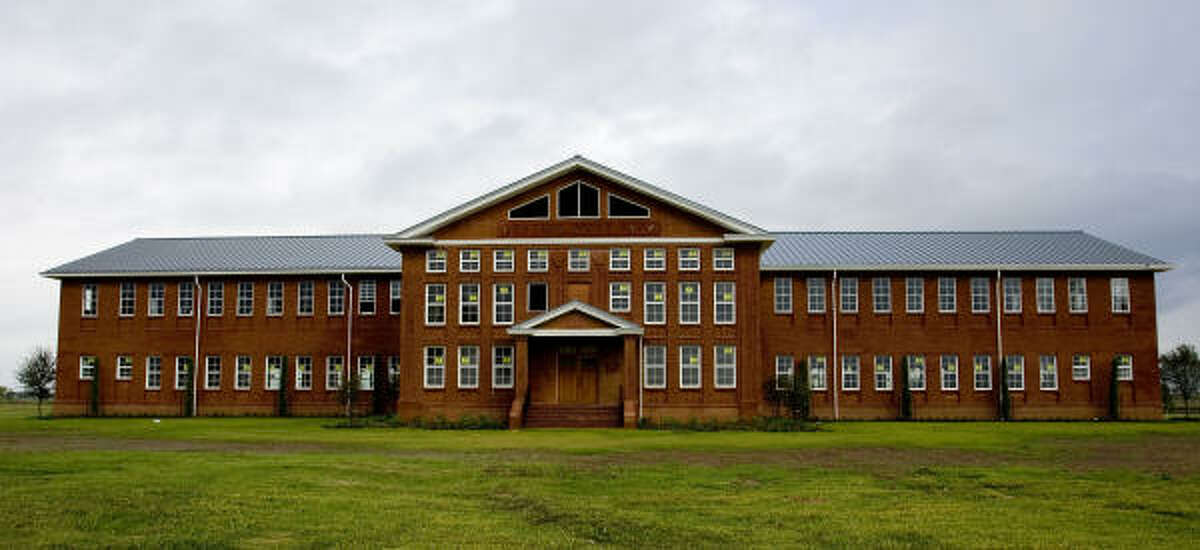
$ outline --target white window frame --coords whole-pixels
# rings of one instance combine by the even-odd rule
[[[191,281],[179,282],[177,288],[177,317],[190,317],[196,312],[196,286]],[[187,308],[183,307],[186,302]],[[185,294],[187,295],[186,301]]]
[[[528,200],[515,206],[507,211],[507,219],[512,220],[550,220],[551,202],[549,193],[548,193]],[[546,200],[547,215],[544,217],[528,217],[514,218],[512,214],[513,211],[544,199]]]
[[[308,391],[312,389],[313,381],[313,364],[311,356],[297,356],[294,362],[295,380],[294,385],[294,389],[298,391]],[[307,372],[307,384],[305,384],[304,373]]]
[[[714,359],[713,372],[714,387],[718,389],[733,389],[737,387],[737,348],[733,345],[717,345],[713,347]],[[732,382],[722,383],[722,371],[728,371],[729,378]]]
[[[458,270],[462,273],[478,273],[481,269],[482,257],[480,249],[463,249],[459,251],[459,259]]]
[[[808,367],[810,379],[810,389],[813,391],[826,391],[828,388],[828,364],[826,356],[822,355],[810,355],[808,361]]]
[[[328,281],[327,288],[327,316],[340,316],[345,314],[346,300],[346,286],[340,281]],[[339,307],[335,310],[335,297],[337,297]]]
[[[197,369],[191,356],[176,356],[175,367],[175,381],[174,388],[177,390],[182,390],[189,389],[181,385],[181,380],[180,376],[182,372],[181,363],[187,363],[191,365],[193,371],[191,374],[193,378],[192,383],[195,384],[194,376]]]
[[[877,392],[889,391],[893,391],[894,383],[894,373],[892,356],[888,355],[875,355],[873,362],[874,367],[873,372],[873,383]],[[887,384],[882,386],[879,382],[881,373],[886,375]]]
[[[133,372],[133,358],[129,355],[117,355],[116,360],[115,379],[119,381],[127,381],[132,380]]]
[[[793,281],[791,277],[775,277],[773,285],[773,310],[775,314],[791,314],[793,311]]]
[[[667,350],[666,346],[660,345],[645,345],[643,351],[643,387],[651,389],[665,389],[667,386]],[[661,361],[651,362],[651,350],[654,350],[654,354],[658,354]],[[657,382],[653,381],[652,370],[662,378]]]
[[[297,288],[296,315],[302,317],[307,317],[315,315],[315,281],[310,280],[298,281]]]
[[[713,271],[735,271],[735,249],[727,247],[723,247],[713,249]]]
[[[285,303],[284,296],[285,290],[284,283],[280,281],[272,281],[268,283],[267,306],[267,315],[275,317],[282,316],[285,310]]]
[[[160,282],[152,282],[148,284],[147,298],[147,317],[163,317],[165,314],[165,284]]]
[[[973,378],[973,387],[975,391],[992,391],[992,364],[990,355],[975,355],[973,358],[973,368],[972,372]],[[985,386],[980,384],[981,379],[985,382]],[[982,378],[980,376],[981,373],[985,375]]]
[[[510,273],[515,271],[515,250],[511,249],[495,249],[493,252],[493,272],[500,273]],[[503,257],[507,254],[507,258]]]
[[[731,325],[736,324],[737,320],[736,295],[736,283],[733,281],[715,281],[713,286],[714,290],[714,325]],[[723,306],[727,306],[728,310],[728,318],[723,318],[721,311]],[[728,286],[728,292],[721,291],[723,286]]]
[[[700,248],[696,247],[679,248],[677,252],[678,258],[678,271],[700,271],[702,264],[702,256]],[[693,255],[694,253],[694,257],[689,257]]]
[[[632,253],[630,248],[611,248],[609,251],[609,271],[626,272],[631,271],[632,261]]]
[[[425,269],[426,273],[447,273],[448,255],[446,250],[442,249],[426,250],[426,258]]]
[[[1128,363],[1127,365],[1118,364],[1117,371],[1117,377],[1118,381],[1133,381],[1133,355],[1124,353],[1115,355],[1114,360],[1119,361],[1122,359],[1127,359]]]
[[[457,367],[457,387],[461,389],[477,389],[479,385],[480,363],[481,353],[479,345],[459,345],[458,350],[457,359],[456,363]],[[473,382],[464,381],[469,378],[473,378]],[[468,363],[468,358],[473,359]],[[473,358],[469,357],[473,352]]]
[[[206,295],[205,306],[207,317],[219,317],[223,316],[224,294],[224,282],[208,282],[206,286]]]
[[[957,309],[957,278],[953,277],[938,277],[938,313],[956,313]]]
[[[98,315],[98,308],[99,300],[98,285],[94,284],[84,284],[81,288],[81,316],[87,318],[96,318]]]
[[[807,312],[811,314],[825,313],[827,306],[827,295],[824,277],[808,277],[806,281]]]
[[[403,309],[403,279],[391,279],[389,282],[389,315],[398,315],[402,313]]]
[[[161,356],[146,356],[145,385],[146,390],[154,391],[161,390],[162,370],[162,360]],[[158,384],[152,384],[152,376],[157,376],[158,380]]]
[[[478,283],[459,283],[459,309],[458,321],[459,325],[468,326],[477,326],[480,324],[482,315],[481,300],[481,285]],[[467,320],[468,307],[473,307],[474,320]],[[474,294],[470,293],[473,288]],[[470,299],[473,294],[474,299]]]
[[[446,283],[430,283],[425,285],[425,313],[424,318],[426,326],[445,326],[447,314],[446,295]],[[441,321],[431,321],[430,313],[440,307],[441,315]],[[435,289],[440,289],[440,294],[431,292]],[[440,297],[440,300],[436,299]]]
[[[890,277],[876,277],[872,279],[872,298],[873,312],[880,314],[888,314],[892,312],[892,296],[891,281]]]
[[[639,203],[616,194],[609,192],[606,199],[608,217],[614,219],[646,219],[650,218],[650,208]],[[614,198],[642,208],[647,211],[646,215],[628,216],[621,216],[611,214],[612,206],[612,201]]]
[[[698,389],[702,387],[702,349],[700,345],[679,345],[679,388],[684,389]],[[695,383],[693,384],[684,382],[687,380],[685,373],[691,373],[688,371],[694,371],[695,377]]]
[[[1114,277],[1110,279],[1110,294],[1111,312],[1115,314],[1127,314],[1131,313],[1131,295],[1129,279],[1126,277]],[[1119,307],[1121,298],[1125,304],[1123,308]]]
[[[585,249],[573,248],[568,250],[568,272],[575,273],[590,272],[590,249]]]
[[[625,281],[609,282],[609,310],[612,312],[630,312],[632,305],[632,283]]]
[[[531,249],[527,251],[527,271],[532,273],[547,272],[549,267],[549,249]]]
[[[496,389],[510,389],[514,387],[515,383],[515,367],[516,359],[514,346],[508,345],[494,345],[492,349],[492,387]],[[502,372],[506,372],[509,378],[507,382],[501,382],[500,377]],[[501,350],[506,350],[506,353],[501,353]],[[507,357],[507,362],[504,361],[504,357]]]
[[[858,313],[859,303],[859,287],[857,277],[844,277],[839,280],[839,297],[840,313],[847,314],[853,314]]]
[[[1006,314],[1020,314],[1023,310],[1023,287],[1022,279],[1018,277],[1004,277],[1002,280],[1003,312]]]
[[[268,355],[264,357],[264,390],[269,391],[278,391],[282,385],[282,380],[283,356],[279,355]],[[274,374],[272,371],[272,363],[276,364]]]
[[[678,283],[679,299],[679,325],[697,325],[701,323],[702,315],[701,316],[702,306],[700,282],[691,282],[686,281]],[[691,306],[694,305],[694,320],[689,320],[691,316],[685,315],[685,306]],[[695,296],[695,301],[685,300],[685,297],[690,295]],[[693,292],[689,293],[685,291],[685,288],[692,288]]]
[[[667,257],[665,248],[648,248],[643,250],[643,271],[665,271],[666,267]]]
[[[372,316],[376,315],[378,311],[377,304],[377,291],[376,281],[372,279],[359,280],[359,294],[357,302],[358,306],[358,314],[361,316]],[[364,305],[370,304],[370,312],[364,311]]]
[[[136,293],[137,284],[132,282],[122,282],[118,284],[118,317],[133,317],[136,313]]]
[[[1043,391],[1057,391],[1059,387],[1058,382],[1059,378],[1058,374],[1057,355],[1041,355],[1039,358],[1039,389]],[[1048,387],[1046,374],[1051,373],[1053,377],[1053,385]],[[1047,367],[1047,362],[1049,362],[1049,370]]]
[[[234,389],[237,391],[249,391],[252,386],[252,358],[247,355],[239,355],[235,357]],[[242,382],[241,376],[244,372],[246,375],[244,385]]]
[[[905,289],[906,313],[913,314],[923,314],[925,311],[925,300],[924,277],[906,277],[905,282]],[[917,307],[913,307],[915,303]]]
[[[990,296],[989,279],[985,277],[975,277],[970,279],[971,291],[971,312],[975,314],[990,313]]]
[[[1038,314],[1052,314],[1056,312],[1054,281],[1053,277],[1037,277],[1035,280],[1035,296],[1036,310]],[[1043,298],[1048,298],[1048,303],[1043,304]]]
[[[908,378],[910,391],[926,391],[928,385],[927,380],[927,367],[924,355],[908,355],[908,370],[905,374]],[[913,374],[915,372],[919,373],[920,386],[914,383]]]
[[[97,356],[91,355],[81,355],[79,359],[79,371],[78,380],[93,380],[96,378],[98,369],[98,361]]]
[[[253,316],[254,312],[254,283],[250,281],[239,281],[237,284],[237,299],[235,315],[238,317],[246,317]],[[247,308],[243,308],[244,304]]]
[[[1008,390],[1013,391],[1025,391],[1025,364],[1024,355],[1014,354],[1005,357],[1005,370],[1004,374],[1008,386]],[[1019,386],[1013,384],[1011,376],[1015,373],[1018,377],[1020,382]]]
[[[602,196],[603,194],[598,187],[589,184],[582,181],[574,181],[555,190],[554,218],[559,219],[597,219],[601,218],[603,202]],[[562,215],[558,203],[561,199],[561,192],[566,189],[577,184],[580,188],[576,195],[576,215]],[[582,191],[585,186],[596,191],[597,195],[597,214],[594,216],[585,216],[581,214],[582,208]]]
[[[859,355],[843,355],[841,358],[842,365],[841,372],[841,385],[843,391],[848,391],[857,392],[861,390],[862,383],[861,370],[861,361]],[[853,384],[849,384],[850,376],[853,377]]]
[[[343,382],[345,357],[338,355],[326,356],[325,385],[326,391],[335,391],[340,389]]]
[[[1091,377],[1091,359],[1090,355],[1084,354],[1074,354],[1072,357],[1072,379],[1076,381],[1089,381]],[[1080,369],[1082,369],[1082,375],[1080,375]]]
[[[359,391],[374,391],[375,387],[375,356],[371,355],[360,355],[357,359],[357,365],[359,377]]]
[[[776,390],[783,390],[791,388],[790,382],[795,370],[795,361],[793,356],[789,355],[775,355],[775,366]]]
[[[941,391],[958,391],[960,387],[960,373],[958,355],[948,354],[946,355],[941,355],[939,359],[939,383]],[[953,384],[947,384],[947,376],[952,374]]]
[[[644,283],[644,300],[643,323],[647,325],[665,325],[667,321],[667,286],[665,282],[650,281]],[[651,315],[652,307],[661,312],[661,319],[653,320]],[[652,284],[657,290],[657,292],[651,288]]]
[[[1089,309],[1088,302],[1086,277],[1068,277],[1068,312],[1072,314],[1087,314]]]
[[[205,359],[204,386],[204,390],[220,390],[222,374],[221,356],[217,355],[207,355]],[[216,385],[211,384],[214,373],[216,378]]]
[[[515,285],[512,283],[495,283],[493,287],[492,314],[492,325],[512,325],[515,321]],[[501,306],[506,304],[508,307],[508,319],[501,319]],[[502,301],[500,297],[506,294],[502,292],[502,289],[507,289],[507,301]]]

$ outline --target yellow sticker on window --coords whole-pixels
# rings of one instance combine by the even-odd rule
[[[733,297],[732,293],[724,293],[723,298],[726,301],[730,301],[734,298]]]
[[[439,366],[444,364],[444,357],[438,356],[434,358],[434,364]]]
[[[691,286],[685,286],[683,291],[687,294],[692,294],[695,292],[695,288]]]
[[[663,299],[663,294],[661,293],[655,293],[654,295],[654,299],[657,301],[662,301]]]
[[[505,295],[509,294],[510,290],[509,287],[505,287],[501,286],[503,287],[499,287],[499,290],[500,294]]]
[[[443,295],[439,295],[435,296],[435,301],[438,302],[444,302],[445,298],[445,296]]]
[[[694,364],[698,363],[698,357],[694,356],[691,356],[689,359],[689,363],[692,364]]]
[[[478,301],[478,295],[476,294],[470,294],[467,300],[473,302]]]
[[[512,357],[506,356],[502,358],[502,363],[505,364],[510,364],[512,361]]]

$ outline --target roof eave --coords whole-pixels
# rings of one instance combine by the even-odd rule
[[[57,280],[87,278],[147,277],[236,276],[304,275],[374,274],[397,274],[402,272],[400,267],[394,268],[350,268],[328,269],[255,270],[207,270],[151,271],[55,273],[50,271],[38,273],[43,277]]]
[[[894,264],[838,265],[808,265],[760,266],[760,271],[831,271],[835,270],[854,271],[1025,271],[1145,271],[1164,272],[1175,268],[1173,264],[1158,263],[1154,264]]]

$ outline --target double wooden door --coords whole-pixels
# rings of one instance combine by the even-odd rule
[[[534,403],[584,405],[597,404],[609,405],[618,402],[620,369],[603,347],[592,345],[558,345],[541,353],[541,364],[531,366],[531,398]]]

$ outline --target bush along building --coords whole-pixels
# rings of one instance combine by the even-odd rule
[[[808,376],[812,414],[822,418],[995,419],[1006,409],[1013,419],[1091,419],[1118,408],[1123,418],[1161,417],[1156,335],[1155,273],[1170,268],[1161,261],[1082,232],[770,232],[589,160],[576,156],[393,234],[138,239],[43,272],[60,282],[56,415],[272,414],[327,415],[342,413],[336,391],[353,369],[359,379],[361,412],[394,412],[403,417],[486,415],[520,426],[587,425],[636,426],[638,419],[736,419],[771,413],[763,385]]]

